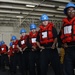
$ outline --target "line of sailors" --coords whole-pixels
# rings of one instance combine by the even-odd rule
[[[47,73],[47,68],[49,63],[51,62],[56,75],[60,75],[60,68],[58,68],[60,63],[59,58],[58,52],[56,48],[55,47],[57,40],[57,32],[52,23],[48,22],[49,19],[47,15],[45,14],[43,14],[40,19],[42,19],[40,20],[44,22],[40,25],[40,29],[38,32],[36,28],[37,28],[35,24],[31,24],[30,26],[30,30],[29,34],[30,35],[26,34],[26,31],[23,27],[20,31],[21,36],[19,40],[18,40],[16,36],[13,35],[11,38],[10,46],[9,50],[8,48],[4,41],[1,42],[1,64],[3,71],[5,68],[5,63],[6,61],[6,65],[9,66],[10,70],[10,72],[12,75],[16,74],[17,70],[17,66],[19,66],[19,70],[21,74],[21,75],[25,75],[29,73],[29,75],[46,75]],[[46,25],[47,25],[46,27],[45,25]],[[44,29],[44,25],[45,27]]]
[[[39,27],[39,31],[36,30],[36,28],[37,28],[35,24],[31,24],[30,26],[30,30],[29,34],[26,34],[26,31],[23,27],[20,31],[21,36],[19,40],[18,40],[16,36],[12,36],[11,39],[10,46],[9,50],[8,48],[4,41],[3,40],[0,44],[1,49],[0,47],[1,59],[1,65],[3,70],[5,66],[4,63],[7,62],[5,63],[9,66],[11,74],[13,75],[16,74],[17,71],[16,70],[17,64],[19,67],[19,68],[21,75],[25,75],[29,73],[29,75],[47,75],[48,67],[48,63],[49,65],[50,61],[53,68],[55,75],[74,75],[73,68],[74,70],[75,54],[75,25],[74,27],[75,23],[75,5],[73,3],[69,2],[66,6],[64,10],[64,12],[66,15],[68,17],[63,19],[63,24],[61,29],[59,35],[57,35],[57,32],[53,24],[54,23],[49,22],[49,18],[46,14],[42,14],[40,18],[41,22],[41,25]],[[59,56],[56,45],[57,43],[58,42],[59,47],[63,47],[65,51],[64,62],[64,66],[62,67],[61,68]],[[62,72],[60,71],[63,70]],[[57,39],[58,37],[58,41]],[[9,56],[9,60],[8,58]]]

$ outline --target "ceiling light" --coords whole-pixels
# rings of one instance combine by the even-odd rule
[[[55,16],[51,14],[47,16],[54,17],[52,16]]]
[[[59,6],[59,8],[63,8],[64,10],[65,6]]]
[[[63,11],[64,9],[61,8],[57,8],[57,10],[59,10]]]
[[[26,5],[26,7],[35,7],[35,5]]]
[[[25,18],[22,16],[15,16],[18,18]]]

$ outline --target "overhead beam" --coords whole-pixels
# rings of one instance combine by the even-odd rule
[[[61,2],[66,3],[72,1],[70,0],[47,0],[50,1]]]
[[[65,5],[66,4],[66,2],[69,2],[70,1],[62,0],[62,1],[57,1],[55,0],[55,1],[51,0],[50,1],[48,0],[48,3],[47,0],[45,0],[45,2],[43,2],[43,4],[41,3],[41,1],[35,1],[35,2],[32,2],[32,1],[15,1],[15,0],[0,0],[0,3],[5,3],[9,5],[9,4],[13,4],[13,7],[14,5],[22,5],[23,6],[24,5],[24,8],[27,3],[28,5],[35,5],[35,6],[54,7],[55,5],[58,6],[61,5],[61,2],[63,2],[63,4],[62,5]],[[8,4],[8,3],[10,3]],[[52,5],[54,5],[52,6]]]
[[[17,11],[11,10],[0,10],[0,13],[4,13],[17,14],[24,14],[22,13],[29,14],[27,12],[23,11],[19,11],[15,10]],[[64,14],[62,13],[64,12],[55,10],[43,9],[39,8],[41,9],[36,8],[38,9],[34,9],[33,11],[43,12],[47,13],[45,12],[57,13]],[[34,13],[34,15],[35,15],[35,14]]]

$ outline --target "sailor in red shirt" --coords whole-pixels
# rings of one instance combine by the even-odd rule
[[[21,64],[22,69],[21,72],[22,70],[22,75],[29,73],[28,72],[28,63],[29,63],[28,59],[29,55],[28,44],[28,36],[25,29],[23,27],[20,31],[21,36],[19,41],[19,45],[22,51],[21,56],[22,57],[21,60],[22,66]]]
[[[12,46],[13,52],[14,50],[14,54],[13,67],[13,73],[16,74],[16,68],[18,65],[21,72],[21,63],[20,59],[21,59],[20,53],[22,52],[21,48],[19,46],[19,40],[15,37],[17,36],[12,36],[11,38],[13,46],[12,44]]]
[[[74,75],[74,71],[75,57],[75,5],[71,2],[69,2],[66,6],[64,10],[64,12],[67,17],[63,19],[63,24],[59,34],[61,41],[61,46],[63,46],[65,51],[65,55],[64,58],[65,56],[64,61],[64,68],[66,75]],[[58,40],[59,40],[59,39],[58,38]]]
[[[23,27],[20,31],[21,36],[20,39],[20,46],[22,50],[23,53],[27,47],[27,43],[28,35],[27,36],[26,31]]]
[[[42,14],[40,18],[41,24],[39,27],[39,34],[37,38],[37,44],[39,47],[40,49],[41,47],[40,61],[40,67],[41,75],[47,75],[48,63],[50,63],[51,62],[53,69],[55,73],[55,75],[60,75],[60,64],[58,52],[56,47],[57,41],[57,32],[53,24],[54,23],[49,22],[49,18],[46,14]]]
[[[9,62],[10,68],[9,66],[10,70],[10,73],[13,74],[13,64],[14,56],[14,52],[12,47],[13,45],[11,41],[9,45],[10,46],[8,50],[8,54]]]
[[[10,47],[8,50],[8,57],[11,58],[9,57],[14,56],[14,52],[12,47],[13,45],[11,41],[9,45]]]
[[[30,26],[29,40],[29,44],[30,42],[31,48],[29,54],[29,75],[37,75],[35,74],[40,75],[40,66],[39,61],[40,57],[39,59],[40,55],[40,50],[36,42],[37,34],[38,36],[38,31],[36,29],[36,25],[32,23]],[[37,70],[35,72],[35,64],[36,62],[36,66]]]
[[[18,53],[19,51],[19,45],[18,47],[19,40],[15,37],[17,36],[12,36],[12,40],[13,46],[12,46],[14,53]]]
[[[8,51],[8,47],[3,40],[2,42],[1,40],[2,45],[1,46],[1,62],[2,70],[5,71],[5,63],[8,67],[9,66],[9,62],[7,53]]]

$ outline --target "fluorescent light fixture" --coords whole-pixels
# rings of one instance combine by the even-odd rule
[[[26,7],[35,7],[35,5],[26,5]]]
[[[63,11],[64,9],[61,8],[57,8],[57,10],[59,10]]]
[[[25,18],[22,16],[15,16],[18,18]]]
[[[59,6],[59,8],[63,8],[64,10],[65,6]]]
[[[55,5],[46,5],[49,7],[55,7]]]

